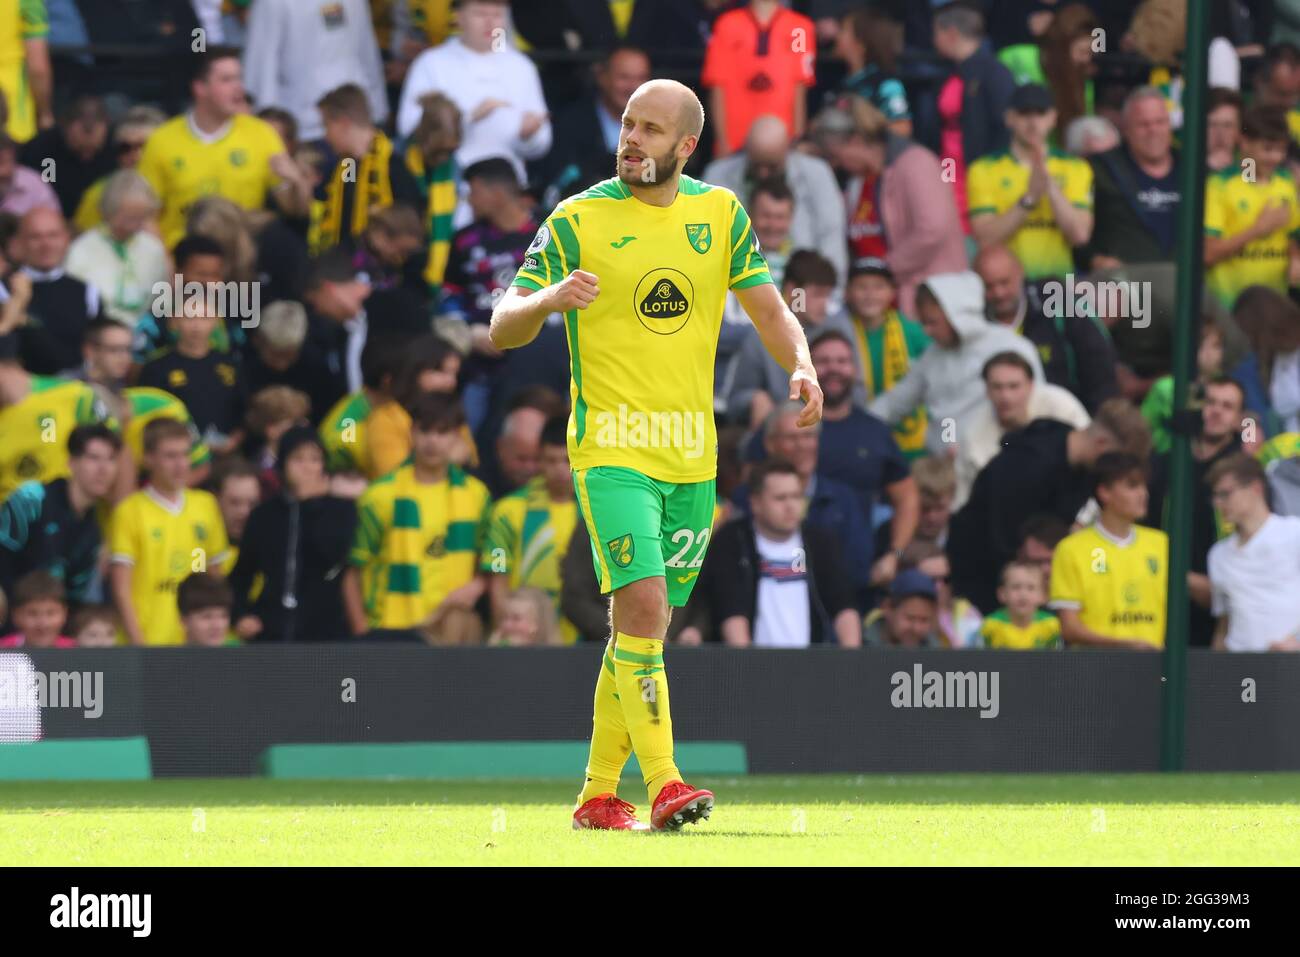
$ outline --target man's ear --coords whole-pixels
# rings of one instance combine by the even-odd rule
[[[695,135],[688,135],[683,138],[678,147],[678,155],[684,161],[688,159],[694,152],[698,145],[699,137]]]

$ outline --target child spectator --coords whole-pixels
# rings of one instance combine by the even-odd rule
[[[119,619],[110,605],[87,605],[82,607],[72,615],[69,631],[77,646],[83,648],[116,647]]]
[[[936,616],[935,627],[945,647],[964,648],[977,645],[981,619],[980,611],[966,598],[955,597],[951,585],[951,573],[948,558],[939,546],[924,542],[913,542],[904,551],[899,563],[901,569],[917,569],[934,582],[936,593]]]
[[[143,443],[147,484],[117,505],[111,517],[109,584],[128,642],[137,645],[179,645],[185,640],[173,596],[182,578],[200,564],[203,569],[220,570],[229,557],[226,532],[216,498],[206,491],[189,488],[191,435],[185,425],[170,419],[157,419],[144,428]]]
[[[1060,614],[1063,639],[1068,643],[1118,650],[1155,651],[1164,646],[1168,579],[1168,539],[1164,532],[1135,524],[1148,510],[1147,472],[1141,458],[1126,452],[1108,452],[1099,457],[1094,467],[1095,481],[1094,494],[1102,509],[1096,523],[1062,539],[1053,556],[1050,593],[1052,608]]]
[[[1060,620],[1042,608],[1046,601],[1043,577],[1038,567],[1031,563],[1017,560],[1007,564],[1003,570],[997,596],[1002,606],[984,619],[978,631],[985,647],[995,649],[1058,649],[1062,647]]]
[[[864,403],[893,388],[906,374],[914,362],[930,344],[930,340],[919,323],[900,314],[895,304],[897,289],[893,274],[885,261],[875,258],[860,258],[850,267],[846,292],[847,315],[833,325],[847,324],[862,380],[855,384],[855,397]],[[905,455],[913,459],[924,454],[927,420],[925,407],[919,406],[901,418],[894,428],[894,436]]]
[[[404,456],[400,457],[384,471],[373,462],[370,438],[371,417],[378,408],[396,404],[393,393],[394,384],[407,349],[406,343],[398,337],[372,335],[367,338],[360,355],[361,389],[345,396],[329,410],[320,426],[320,436],[327,453],[327,465],[331,472],[356,473],[369,480],[376,479],[401,463]],[[409,423],[405,442],[409,447]]]
[[[47,572],[37,570],[18,580],[13,589],[13,611],[12,618],[15,632],[0,639],[0,648],[61,648],[76,647],[76,642],[62,633],[67,622],[68,611],[62,582]]]
[[[488,645],[515,647],[556,645],[560,643],[554,603],[544,590],[533,587],[524,587],[515,590],[505,601],[498,629],[489,638]]]
[[[1300,199],[1295,182],[1280,168],[1285,160],[1290,139],[1283,111],[1259,106],[1245,113],[1242,124],[1242,155],[1254,162],[1254,175],[1248,179],[1235,166],[1208,181],[1205,202],[1205,264],[1210,267],[1205,282],[1226,308],[1230,308],[1241,291],[1252,285],[1263,285],[1285,294],[1300,270],[1300,248],[1293,237],[1300,225]]]
[[[223,579],[207,573],[190,574],[177,588],[177,604],[187,646],[216,647],[241,644],[230,632],[230,623],[233,594],[229,584]]]
[[[252,397],[246,418],[247,438],[245,445],[245,455],[253,464],[258,473],[264,499],[274,494],[281,488],[280,473],[277,467],[279,439],[291,428],[307,421],[310,404],[307,395],[288,386],[274,385],[260,390]]]
[[[217,453],[235,450],[242,440],[242,421],[246,399],[242,374],[238,363],[230,353],[214,351],[211,337],[221,321],[213,305],[194,298],[187,298],[171,320],[176,332],[176,344],[146,362],[140,374],[139,385],[163,390],[174,395],[184,403],[206,443]]]
[[[485,485],[450,462],[465,419],[464,410],[452,396],[426,394],[412,410],[412,460],[368,487],[358,502],[359,523],[343,585],[344,605],[352,633],[422,631],[431,642],[453,644],[480,642],[482,625],[472,609],[486,589],[485,579],[477,573],[481,532],[490,499]]]
[[[407,460],[411,451],[411,418],[408,410],[424,394],[454,394],[460,367],[460,355],[444,340],[434,333],[411,340],[389,336],[368,338],[361,356],[363,387],[334,406],[321,424],[320,435],[326,449],[330,471],[359,473],[371,481],[393,471]],[[452,454],[452,463],[462,467],[477,464],[477,453],[467,427]]]
[[[479,570],[488,576],[488,591],[494,620],[504,626],[508,600],[529,585],[541,589],[551,597],[553,613],[558,612],[561,588],[561,568],[578,516],[566,442],[567,417],[557,416],[548,421],[542,432],[541,473],[521,488],[494,503],[489,516]],[[569,645],[577,639],[576,629],[566,619],[559,624],[562,642]]]

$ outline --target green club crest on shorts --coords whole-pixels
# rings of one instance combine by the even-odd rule
[[[626,568],[631,564],[635,551],[632,535],[630,533],[609,541],[607,545],[612,560],[619,568]]]
[[[702,224],[687,224],[685,227],[689,243],[696,252],[702,254],[707,253],[711,247],[711,228],[708,223]]]

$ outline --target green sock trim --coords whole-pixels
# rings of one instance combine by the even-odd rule
[[[634,664],[663,665],[663,654],[647,655],[629,651],[616,647],[614,652],[614,656],[617,661]]]

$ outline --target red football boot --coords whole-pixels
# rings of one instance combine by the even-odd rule
[[[672,781],[663,787],[653,803],[651,818],[651,825],[654,830],[679,830],[685,824],[709,818],[714,804],[714,794],[707,790],[694,788],[680,781]]]
[[[640,831],[649,830],[649,826],[634,816],[635,807],[611,794],[596,796],[584,803],[574,812],[572,825],[574,830],[587,829],[625,830]]]

